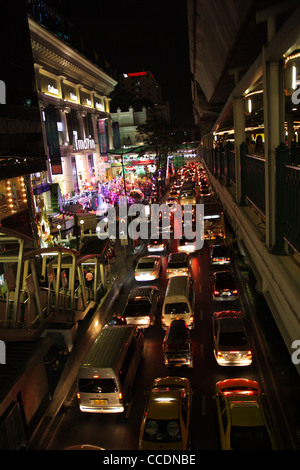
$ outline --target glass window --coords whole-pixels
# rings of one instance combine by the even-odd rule
[[[117,385],[114,379],[112,378],[106,378],[102,379],[98,378],[89,378],[85,379],[81,378],[83,379],[79,379],[79,392],[86,393],[114,393],[118,391]]]

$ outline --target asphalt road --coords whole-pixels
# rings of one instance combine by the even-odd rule
[[[256,335],[256,328],[252,325],[251,310],[245,293],[242,289],[240,298],[233,302],[217,302],[212,299],[212,288],[210,274],[219,269],[210,265],[208,246],[207,242],[199,252],[192,255],[192,273],[195,280],[195,328],[191,331],[194,359],[194,368],[166,368],[163,363],[162,342],[164,335],[160,322],[160,311],[158,311],[156,325],[145,331],[145,356],[139,368],[135,383],[133,400],[124,415],[82,413],[79,409],[74,386],[74,393],[69,405],[60,416],[56,431],[48,438],[47,450],[58,450],[81,444],[92,444],[108,450],[137,450],[139,431],[146,399],[145,393],[155,378],[167,375],[177,375],[186,377],[190,380],[193,390],[193,398],[191,424],[191,450],[199,451],[220,449],[218,425],[214,395],[216,382],[225,378],[240,377],[258,380],[269,397],[270,409],[277,421],[274,425],[280,434],[285,434],[284,423],[278,421],[278,413],[274,413],[276,395],[274,385],[261,343]],[[243,310],[249,317],[254,349],[254,359],[251,366],[243,367],[219,367],[214,358],[212,348],[212,326],[211,317],[213,312],[227,308]],[[113,307],[116,312],[122,312],[130,289],[141,284],[135,281],[132,269],[124,283],[119,297]],[[158,285],[163,298],[167,282],[165,275],[168,252],[162,253],[163,269],[159,281],[144,283]],[[167,251],[176,251],[176,241],[172,241]],[[277,435],[279,442],[282,447],[282,435]],[[231,267],[236,271],[235,264]]]

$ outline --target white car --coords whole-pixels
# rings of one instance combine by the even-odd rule
[[[157,256],[153,256],[149,255],[141,258],[138,262],[135,269],[135,279],[138,281],[149,281],[159,279],[160,274],[162,265],[161,257]]]

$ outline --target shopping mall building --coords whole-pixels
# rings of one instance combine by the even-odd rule
[[[113,145],[113,125],[109,109],[109,95],[114,88],[117,82],[98,67],[30,17],[28,18],[37,92],[41,111],[44,134],[45,151],[48,158],[47,171],[32,174],[32,183],[36,207],[42,206],[51,209],[51,185],[58,183],[58,197],[67,197],[90,188],[97,188],[97,182],[105,180],[108,157],[108,151]]]

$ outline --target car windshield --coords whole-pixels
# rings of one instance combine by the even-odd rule
[[[231,447],[235,450],[271,450],[272,446],[268,433],[265,426],[232,426],[231,431]]]
[[[177,302],[179,303],[175,303],[167,304],[165,306],[165,314],[180,314],[187,313],[189,312],[189,308],[187,303],[183,302]]]
[[[79,392],[86,393],[114,393],[118,391],[118,389],[115,380],[111,378],[106,378],[102,379],[98,378],[81,378],[78,382]]]
[[[233,346],[237,347],[238,346],[242,346],[247,344],[247,340],[245,335],[242,331],[240,332],[224,332],[220,333],[219,338],[219,345],[222,346]]]
[[[148,418],[146,422],[144,434],[143,439],[150,442],[163,443],[178,442],[182,440],[180,425],[179,419],[167,420],[159,419],[155,419]]]

